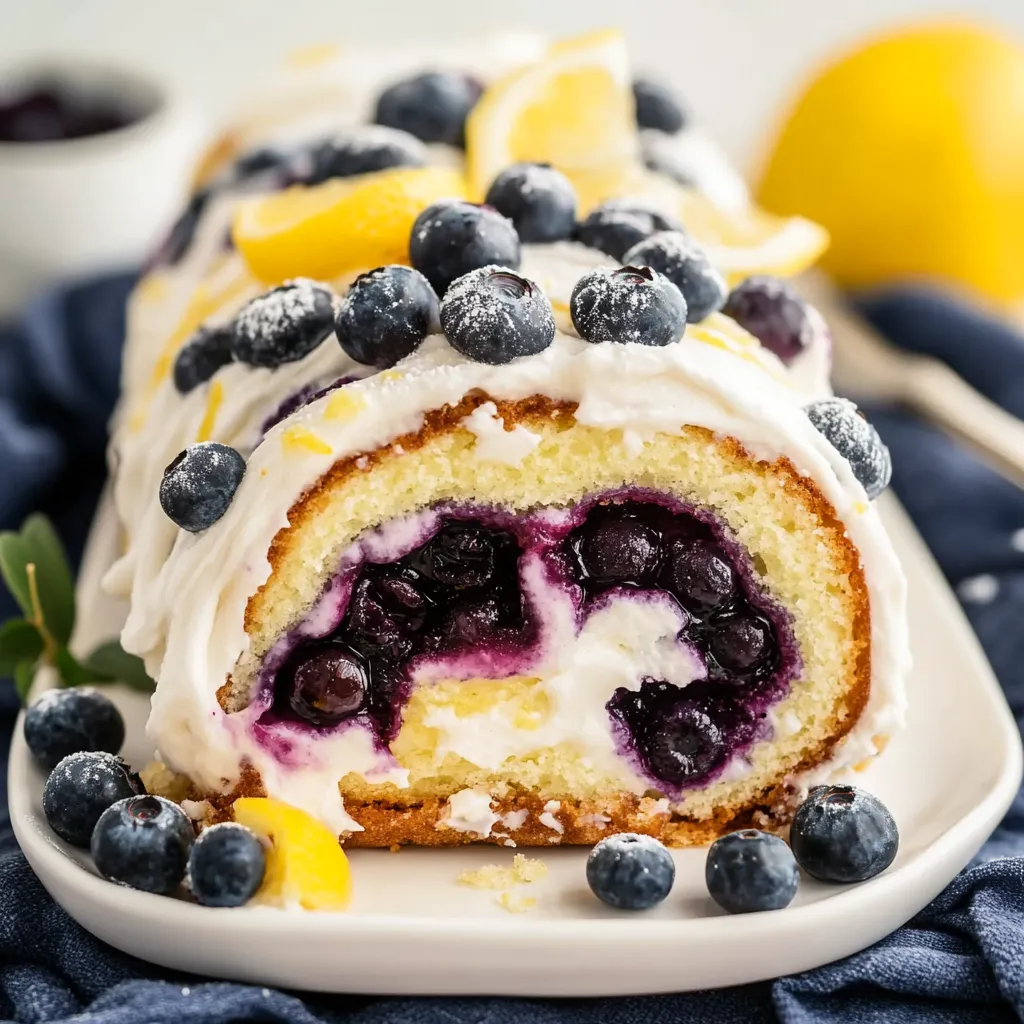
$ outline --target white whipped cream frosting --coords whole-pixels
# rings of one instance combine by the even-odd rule
[[[147,572],[135,572],[132,615],[122,637],[127,648],[145,658],[149,672],[159,680],[147,732],[168,764],[213,789],[235,778],[246,759],[260,772],[269,793],[315,814],[340,832],[357,827],[343,809],[335,781],[353,770],[374,781],[405,784],[405,772],[357,725],[303,736],[285,759],[254,739],[246,713],[224,714],[215,693],[249,646],[243,619],[248,600],[270,575],[267,551],[297,498],[339,459],[373,450],[421,427],[425,414],[478,389],[501,401],[540,395],[577,404],[576,420],[603,429],[620,429],[639,446],[656,433],[677,434],[685,422],[736,438],[758,458],[786,457],[815,483],[836,511],[860,553],[871,600],[873,677],[869,702],[856,727],[837,746],[830,768],[853,765],[875,752],[874,736],[890,734],[901,725],[904,708],[903,681],[909,662],[903,576],[883,526],[848,464],[812,426],[780,365],[770,373],[772,356],[753,362],[692,337],[664,348],[586,343],[560,332],[548,350],[503,366],[477,364],[458,355],[441,336],[430,338],[392,373],[378,374],[345,386],[361,408],[350,419],[324,418],[329,396],[308,405],[271,430],[249,458],[246,475],[226,516],[200,536],[160,525],[156,490],[162,463],[145,484],[143,519],[172,547],[165,562],[162,551]],[[702,671],[673,640],[678,627],[667,604],[614,599],[565,644],[547,644],[554,662],[542,674],[556,710],[530,743],[573,741],[594,763],[617,771],[624,787],[640,793],[649,786],[616,751],[604,705],[616,685],[637,686],[640,672],[684,685]],[[492,764],[522,748],[523,734],[498,722],[482,750],[479,721],[441,721],[444,748]],[[244,378],[259,371],[230,366],[217,376],[236,375],[239,392],[287,391],[273,377]],[[330,453],[284,451],[282,433],[298,426],[311,431]],[[330,341],[306,359],[322,358],[332,374],[342,367]],[[181,420],[195,423],[193,410]]]

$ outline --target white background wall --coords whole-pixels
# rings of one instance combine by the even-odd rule
[[[168,74],[199,102],[211,119],[285,48],[316,42],[354,42],[395,38],[412,39],[493,29],[503,17],[513,27],[538,28],[552,35],[573,34],[592,27],[619,25],[628,33],[636,65],[652,68],[674,81],[703,120],[742,165],[751,167],[768,124],[800,79],[815,62],[857,36],[881,26],[928,15],[960,13],[997,22],[1024,38],[1024,0],[797,0],[531,0],[0,0],[0,67],[35,53],[68,49],[110,54]]]

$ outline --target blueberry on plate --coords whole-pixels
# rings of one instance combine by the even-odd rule
[[[650,908],[664,900],[671,890],[675,876],[675,864],[670,854],[663,844],[653,837],[632,833],[623,833],[604,838],[594,846],[587,860],[586,873],[588,884],[596,896],[607,904],[618,909],[639,910]]]
[[[410,263],[429,280],[439,297],[443,298],[452,282],[474,270],[493,265],[516,269],[520,263],[520,241],[512,222],[495,210],[460,200],[444,200],[427,207],[414,222],[410,239]]]
[[[873,501],[889,486],[892,474],[892,463],[889,451],[876,430],[863,416],[853,402],[839,398],[830,398],[813,403],[804,410],[814,426],[848,462],[852,472]]]
[[[173,370],[173,378],[176,389],[183,395],[209,380],[224,366],[232,362],[233,324],[217,327],[200,327],[179,351],[175,359]]]
[[[203,830],[193,844],[189,855],[186,874],[187,884],[193,895],[200,904],[212,907],[236,907],[246,904],[257,891],[264,877],[266,862],[264,849],[260,841],[252,831],[237,823],[227,822],[214,825]]]
[[[108,807],[99,818],[92,833],[90,848],[96,868],[104,877],[136,889],[158,894],[169,894],[177,888],[184,877],[194,836],[192,823],[179,806],[166,798],[152,795],[127,797]]]
[[[648,267],[625,266],[617,269],[598,268],[584,275],[574,287],[570,301],[570,312],[573,324],[581,338],[589,342],[637,343],[652,346],[664,346],[680,340],[685,329],[687,314],[686,302],[678,288],[665,277]]]
[[[435,142],[460,147],[465,145],[465,123],[467,116],[482,92],[480,84],[468,76],[454,73],[427,72],[393,84],[382,92],[377,101],[374,120],[378,124],[408,132],[425,142]]]
[[[728,294],[728,287],[723,277],[711,264],[702,248],[683,231],[658,232],[634,246],[625,254],[624,263],[635,266],[649,266],[670,280],[681,292],[686,302],[688,323],[697,323],[723,307]]]
[[[42,802],[45,817],[53,831],[64,840],[78,847],[88,848],[95,825],[103,813],[116,802],[128,797],[144,793],[144,788],[139,778],[120,757],[104,752],[78,752],[63,758],[53,769],[45,783]]]
[[[671,134],[679,133],[685,126],[687,118],[686,112],[672,91],[659,82],[643,78],[636,78],[632,85],[638,127],[642,129],[654,129]]]
[[[518,357],[537,354],[550,346],[555,336],[555,324],[551,303],[536,284],[503,267],[488,266],[465,275],[456,281],[447,292],[440,306],[441,325],[452,347],[473,361],[497,365],[510,362]]]
[[[707,852],[705,876],[708,891],[717,904],[730,913],[744,913],[782,909],[791,902],[797,890],[799,878],[797,864],[791,849],[778,837],[756,829],[747,829],[723,836],[714,842]]]
[[[547,243],[570,238],[574,229],[576,213],[576,194],[571,182],[559,171],[546,164],[520,163],[506,168],[493,181],[486,195],[485,203],[510,219],[523,243]]]
[[[246,464],[240,453],[231,447],[215,442],[200,442],[185,449],[166,468],[159,488],[159,500],[164,513],[180,527],[190,532],[197,533],[209,528],[226,513],[245,474]]]
[[[595,209],[582,221],[576,225],[575,236],[578,241],[587,246],[598,250],[622,262],[627,251],[643,240],[660,231],[684,231],[683,226],[677,221],[630,200],[610,200]]]
[[[335,320],[335,332],[342,349],[355,361],[382,369],[392,366],[415,351],[429,333],[438,329],[439,315],[437,296],[427,279],[419,272],[406,266],[394,265],[378,268],[358,277],[339,306]]]
[[[824,882],[847,883],[865,881],[884,871],[895,858],[899,843],[898,829],[892,815],[877,797],[856,787],[845,785],[815,786],[795,814],[790,831],[790,844],[799,866],[810,875]]]
[[[758,275],[747,278],[734,288],[728,297],[722,311],[760,341],[762,345],[777,356],[784,364],[789,365],[813,343],[814,327],[807,302],[787,283],[768,275]]]
[[[125,729],[123,718],[111,700],[96,689],[81,687],[66,690],[56,689],[48,690],[27,709],[24,721],[24,736],[31,753],[46,767],[51,770],[66,756],[84,751],[118,753],[124,741]]]
[[[340,134],[315,146],[311,155],[312,168],[304,183],[315,184],[334,178],[348,177],[401,167],[423,167],[428,161],[428,152],[423,143],[410,133],[381,125],[369,125]]]
[[[249,301],[239,312],[234,323],[232,354],[235,360],[252,366],[274,368],[285,363],[299,361],[314,350],[333,331],[334,311],[334,296],[326,286],[305,278],[298,278],[275,288]]]

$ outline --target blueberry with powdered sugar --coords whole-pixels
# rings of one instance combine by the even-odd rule
[[[659,231],[684,231],[683,227],[678,221],[630,200],[610,200],[595,209],[582,221],[576,225],[575,238],[583,244],[598,250],[621,262],[630,248]]]
[[[768,275],[755,275],[744,280],[731,291],[722,310],[760,341],[762,345],[788,365],[809,348],[814,341],[814,326],[807,303],[788,283]]]
[[[728,287],[723,277],[711,264],[703,249],[685,232],[668,231],[658,232],[634,246],[625,254],[624,263],[636,266],[649,266],[672,281],[683,295],[687,305],[687,322],[699,323],[712,313],[721,309],[728,295]]]
[[[519,267],[521,255],[519,237],[511,221],[493,209],[460,200],[443,200],[428,207],[416,218],[411,232],[409,249],[411,265],[425,276],[442,299],[453,281],[477,269],[496,265],[514,270]]]
[[[65,757],[53,768],[44,787],[42,805],[47,822],[58,836],[75,846],[88,848],[94,827],[105,810],[121,799],[145,792],[139,778],[120,757],[106,752],[78,752]]]
[[[547,164],[519,163],[506,168],[493,181],[486,195],[485,203],[510,219],[516,228],[521,242],[528,243],[546,243],[570,238],[574,229],[576,213],[576,194],[571,182],[564,174]]]
[[[166,468],[159,488],[159,500],[164,513],[181,528],[194,533],[207,529],[220,519],[228,509],[246,470],[245,458],[233,448],[216,442],[200,442],[187,447]]]
[[[709,893],[718,905],[730,913],[747,913],[781,909],[789,905],[796,893],[799,881],[799,873],[793,853],[783,840],[776,836],[756,829],[745,829],[720,837],[709,849],[705,867],[705,880]]]
[[[676,134],[686,126],[687,113],[673,92],[660,82],[644,78],[638,78],[633,81],[632,88],[635,105],[637,126],[642,129],[655,129],[668,134]]]
[[[213,377],[219,369],[233,361],[232,352],[234,333],[233,324],[217,327],[201,326],[179,351],[175,359],[173,374],[174,385],[180,394],[186,394]]]
[[[192,845],[186,871],[186,880],[191,893],[201,905],[215,907],[233,907],[245,905],[257,891],[265,874],[266,858],[263,846],[257,836],[249,829],[234,822],[223,822],[204,829]]]
[[[680,291],[672,282],[649,267],[626,266],[614,269],[598,268],[583,276],[574,287],[570,301],[570,312],[573,324],[581,338],[590,342],[636,343],[653,346],[664,346],[679,340],[685,331],[687,312],[686,303]]]
[[[72,689],[49,689],[27,709],[24,719],[23,734],[30,751],[42,764],[51,769],[67,755],[84,751],[99,751],[117,754],[125,739],[124,721],[118,709],[106,695],[91,687],[77,687]]]
[[[396,83],[384,90],[377,100],[374,121],[378,124],[408,132],[425,142],[435,142],[460,147],[465,145],[465,123],[469,112],[480,97],[482,90],[480,83],[466,75],[444,72],[427,72]]]
[[[437,296],[427,279],[418,271],[406,266],[393,265],[378,268],[358,277],[339,306],[335,320],[335,331],[342,349],[357,362],[383,369],[391,366],[415,351],[429,333],[438,329],[439,317]]]
[[[814,426],[848,462],[853,474],[866,490],[870,499],[876,499],[889,485],[892,473],[892,463],[889,451],[876,430],[863,416],[853,402],[840,398],[830,398],[813,403],[804,410]]]
[[[440,308],[441,325],[452,347],[468,358],[493,365],[507,363],[519,357],[537,354],[550,346],[556,333],[552,304],[536,284],[503,267],[487,266],[473,271],[458,279],[447,292]]]
[[[675,865],[671,855],[663,844],[653,837],[634,833],[622,833],[604,838],[595,845],[588,857],[586,868],[587,881],[594,894],[605,903],[618,909],[637,910],[647,909],[663,901],[671,891],[675,876]]]
[[[236,361],[258,367],[274,368],[285,363],[299,361],[314,350],[334,329],[334,296],[326,286],[305,278],[298,278],[272,289],[248,302],[237,315],[234,325],[231,354]]]
[[[334,178],[347,177],[400,167],[421,167],[427,164],[428,153],[424,144],[409,132],[378,125],[369,125],[342,133],[315,146],[311,155],[312,169],[304,184],[315,184]]]

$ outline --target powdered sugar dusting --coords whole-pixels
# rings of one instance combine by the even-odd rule
[[[271,342],[294,328],[304,320],[321,315],[324,302],[333,303],[333,296],[325,286],[309,278],[300,277],[292,280],[253,299],[242,308],[236,319],[236,331],[252,341],[257,346]]]

